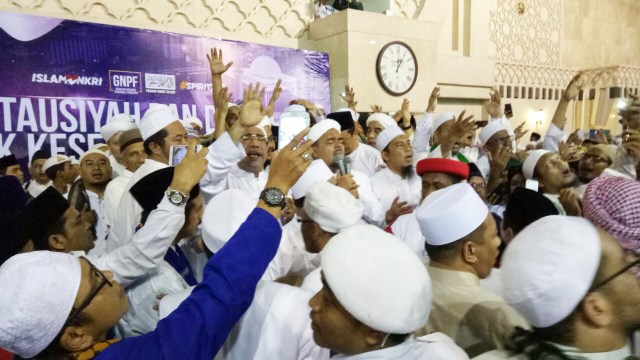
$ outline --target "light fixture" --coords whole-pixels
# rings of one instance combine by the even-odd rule
[[[541,126],[544,118],[544,112],[541,108],[540,110],[534,112],[534,119],[536,126]]]
[[[619,110],[621,110],[625,109],[628,105],[628,101],[625,99],[620,99],[617,105]]]

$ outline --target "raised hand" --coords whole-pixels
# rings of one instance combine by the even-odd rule
[[[208,162],[205,158],[208,152],[208,148],[204,147],[198,152],[196,154],[196,145],[200,142],[195,138],[189,141],[187,153],[181,162],[176,166],[170,188],[188,194],[194,186],[200,182],[206,171]]]
[[[497,89],[493,89],[490,94],[490,100],[484,102],[484,105],[491,118],[501,118],[503,115],[503,111],[501,103],[501,97],[499,92]]]
[[[408,98],[404,98],[402,103],[400,112],[402,117],[404,127],[407,127],[411,125],[410,121],[411,117],[411,114],[409,110],[410,106],[410,102],[409,102]]]
[[[559,200],[566,212],[568,216],[573,216],[582,217],[582,206],[579,197],[578,193],[572,188],[567,188],[560,190]]]
[[[275,106],[276,101],[278,100],[282,92],[282,88],[280,87],[281,83],[281,79],[279,79],[276,84],[272,92],[272,95],[266,108],[265,109],[266,115],[270,117],[273,117]]]
[[[605,133],[603,129],[600,129],[596,131],[596,138],[595,140],[600,144],[608,144],[608,141]]]
[[[372,112],[375,113],[382,113],[383,111],[381,106],[379,105],[374,104],[372,105],[371,106]]]
[[[311,152],[310,148],[313,142],[312,140],[307,140],[302,142],[303,138],[308,134],[309,129],[305,129],[293,138],[291,142],[281,149],[277,157],[272,161],[266,187],[276,187],[286,194],[290,188],[299,178],[306,169],[311,163]]]
[[[432,113],[435,112],[436,107],[438,99],[440,95],[440,89],[437,85],[432,91],[432,92],[429,98],[428,106],[426,112]]]
[[[507,163],[511,157],[511,149],[509,146],[505,146],[500,143],[495,154],[490,153],[492,152],[487,151],[487,156],[489,161],[490,167],[490,177],[501,178],[505,177]]]
[[[355,93],[353,89],[354,88],[347,85],[345,86],[345,90],[344,92],[340,94],[341,98],[346,102],[347,102],[349,108],[355,110],[355,106],[357,105],[357,101],[355,101]]]
[[[385,217],[385,221],[389,224],[393,223],[398,217],[407,214],[411,213],[413,210],[411,206],[405,201],[400,202],[398,197],[396,197],[393,202],[390,208],[386,213]]]
[[[462,111],[458,118],[444,135],[448,142],[453,143],[457,142],[475,128],[474,116],[472,115],[465,117],[467,111]]]
[[[227,111],[228,109],[228,103],[232,101],[232,93],[230,93],[228,88],[224,87],[222,87],[221,89],[214,94],[214,105],[216,109],[216,111]]]
[[[355,198],[359,199],[359,194],[357,190],[359,186],[358,186],[353,178],[353,174],[344,174],[346,175],[338,176],[336,179],[335,185],[336,185],[350,192]]]
[[[516,141],[523,137],[527,132],[528,134],[528,130],[524,130],[525,124],[526,126],[526,121],[523,121],[514,131],[515,139]]]
[[[265,91],[264,87],[260,88],[260,84],[249,84],[249,87],[244,92],[243,104],[238,117],[238,123],[245,128],[256,126],[265,116],[265,109],[263,108],[262,101]]]
[[[230,62],[224,65],[222,50],[216,48],[212,48],[207,56],[209,63],[212,76],[220,76],[229,69],[233,62]]]
[[[582,73],[577,73],[572,79],[567,86],[563,95],[563,100],[568,101],[574,100],[578,95],[584,86],[585,78]]]

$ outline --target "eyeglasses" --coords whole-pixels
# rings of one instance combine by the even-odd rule
[[[590,291],[594,291],[602,287],[613,280],[617,277],[628,271],[630,269],[639,265],[640,263],[640,257],[637,257],[636,259],[612,275],[606,278],[598,283],[593,285],[590,290]]]
[[[551,156],[543,166],[547,168],[551,168],[555,166],[560,166],[565,164],[566,163],[559,155],[555,154],[552,156]]]
[[[314,223],[314,221],[303,219],[298,218],[297,221],[299,223]]]
[[[90,272],[96,275],[100,279],[100,283],[89,294],[78,307],[72,308],[71,312],[65,323],[66,327],[77,315],[90,305],[91,301],[96,297],[103,287],[107,285],[112,286],[112,284],[103,272],[97,269],[89,260],[84,257],[79,258],[87,262],[90,268]]]
[[[477,189],[486,189],[486,184],[482,183],[469,183],[472,188]]]
[[[263,142],[268,142],[269,138],[265,136],[262,136],[254,134],[246,134],[240,137],[240,139],[241,142],[248,142],[252,140],[257,140]]]
[[[499,138],[494,141],[491,142],[494,143],[500,143],[503,145],[507,145],[512,144],[513,139],[514,141],[514,136],[508,136],[500,138]]]

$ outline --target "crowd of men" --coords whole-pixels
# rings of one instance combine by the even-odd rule
[[[0,349],[0,357],[47,359],[471,359],[633,359],[638,350],[633,334],[640,324],[640,99],[631,96],[620,111],[621,134],[608,138],[603,131],[585,139],[583,131],[564,134],[566,110],[586,81],[580,73],[567,85],[545,137],[532,133],[527,143],[524,123],[514,129],[505,117],[499,92],[493,92],[485,105],[491,118],[486,124],[465,112],[436,114],[439,88],[432,90],[425,114],[413,118],[408,100],[391,116],[375,106],[369,116],[355,112],[355,92],[348,86],[342,96],[348,107],[325,115],[320,107],[304,99],[293,100],[286,111],[309,114],[311,125],[286,144],[278,144],[273,108],[282,90],[278,82],[266,106],[262,102],[265,90],[251,84],[245,91],[241,107],[232,101],[221,76],[232,64],[223,62],[222,52],[214,49],[209,53],[215,110],[215,132],[201,135],[203,124],[198,118],[178,119],[167,105],[151,105],[137,125],[126,113],[114,116],[99,130],[105,141],[77,159],[39,149],[30,159],[28,183],[14,154],[0,158]],[[172,155],[180,144],[187,147],[185,158],[172,166]]]

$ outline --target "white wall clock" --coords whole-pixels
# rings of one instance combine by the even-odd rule
[[[394,96],[399,96],[405,94],[411,90],[417,80],[418,70],[417,59],[412,49],[406,44],[396,40],[385,45],[379,53],[376,62],[376,71],[378,80],[385,91]]]

